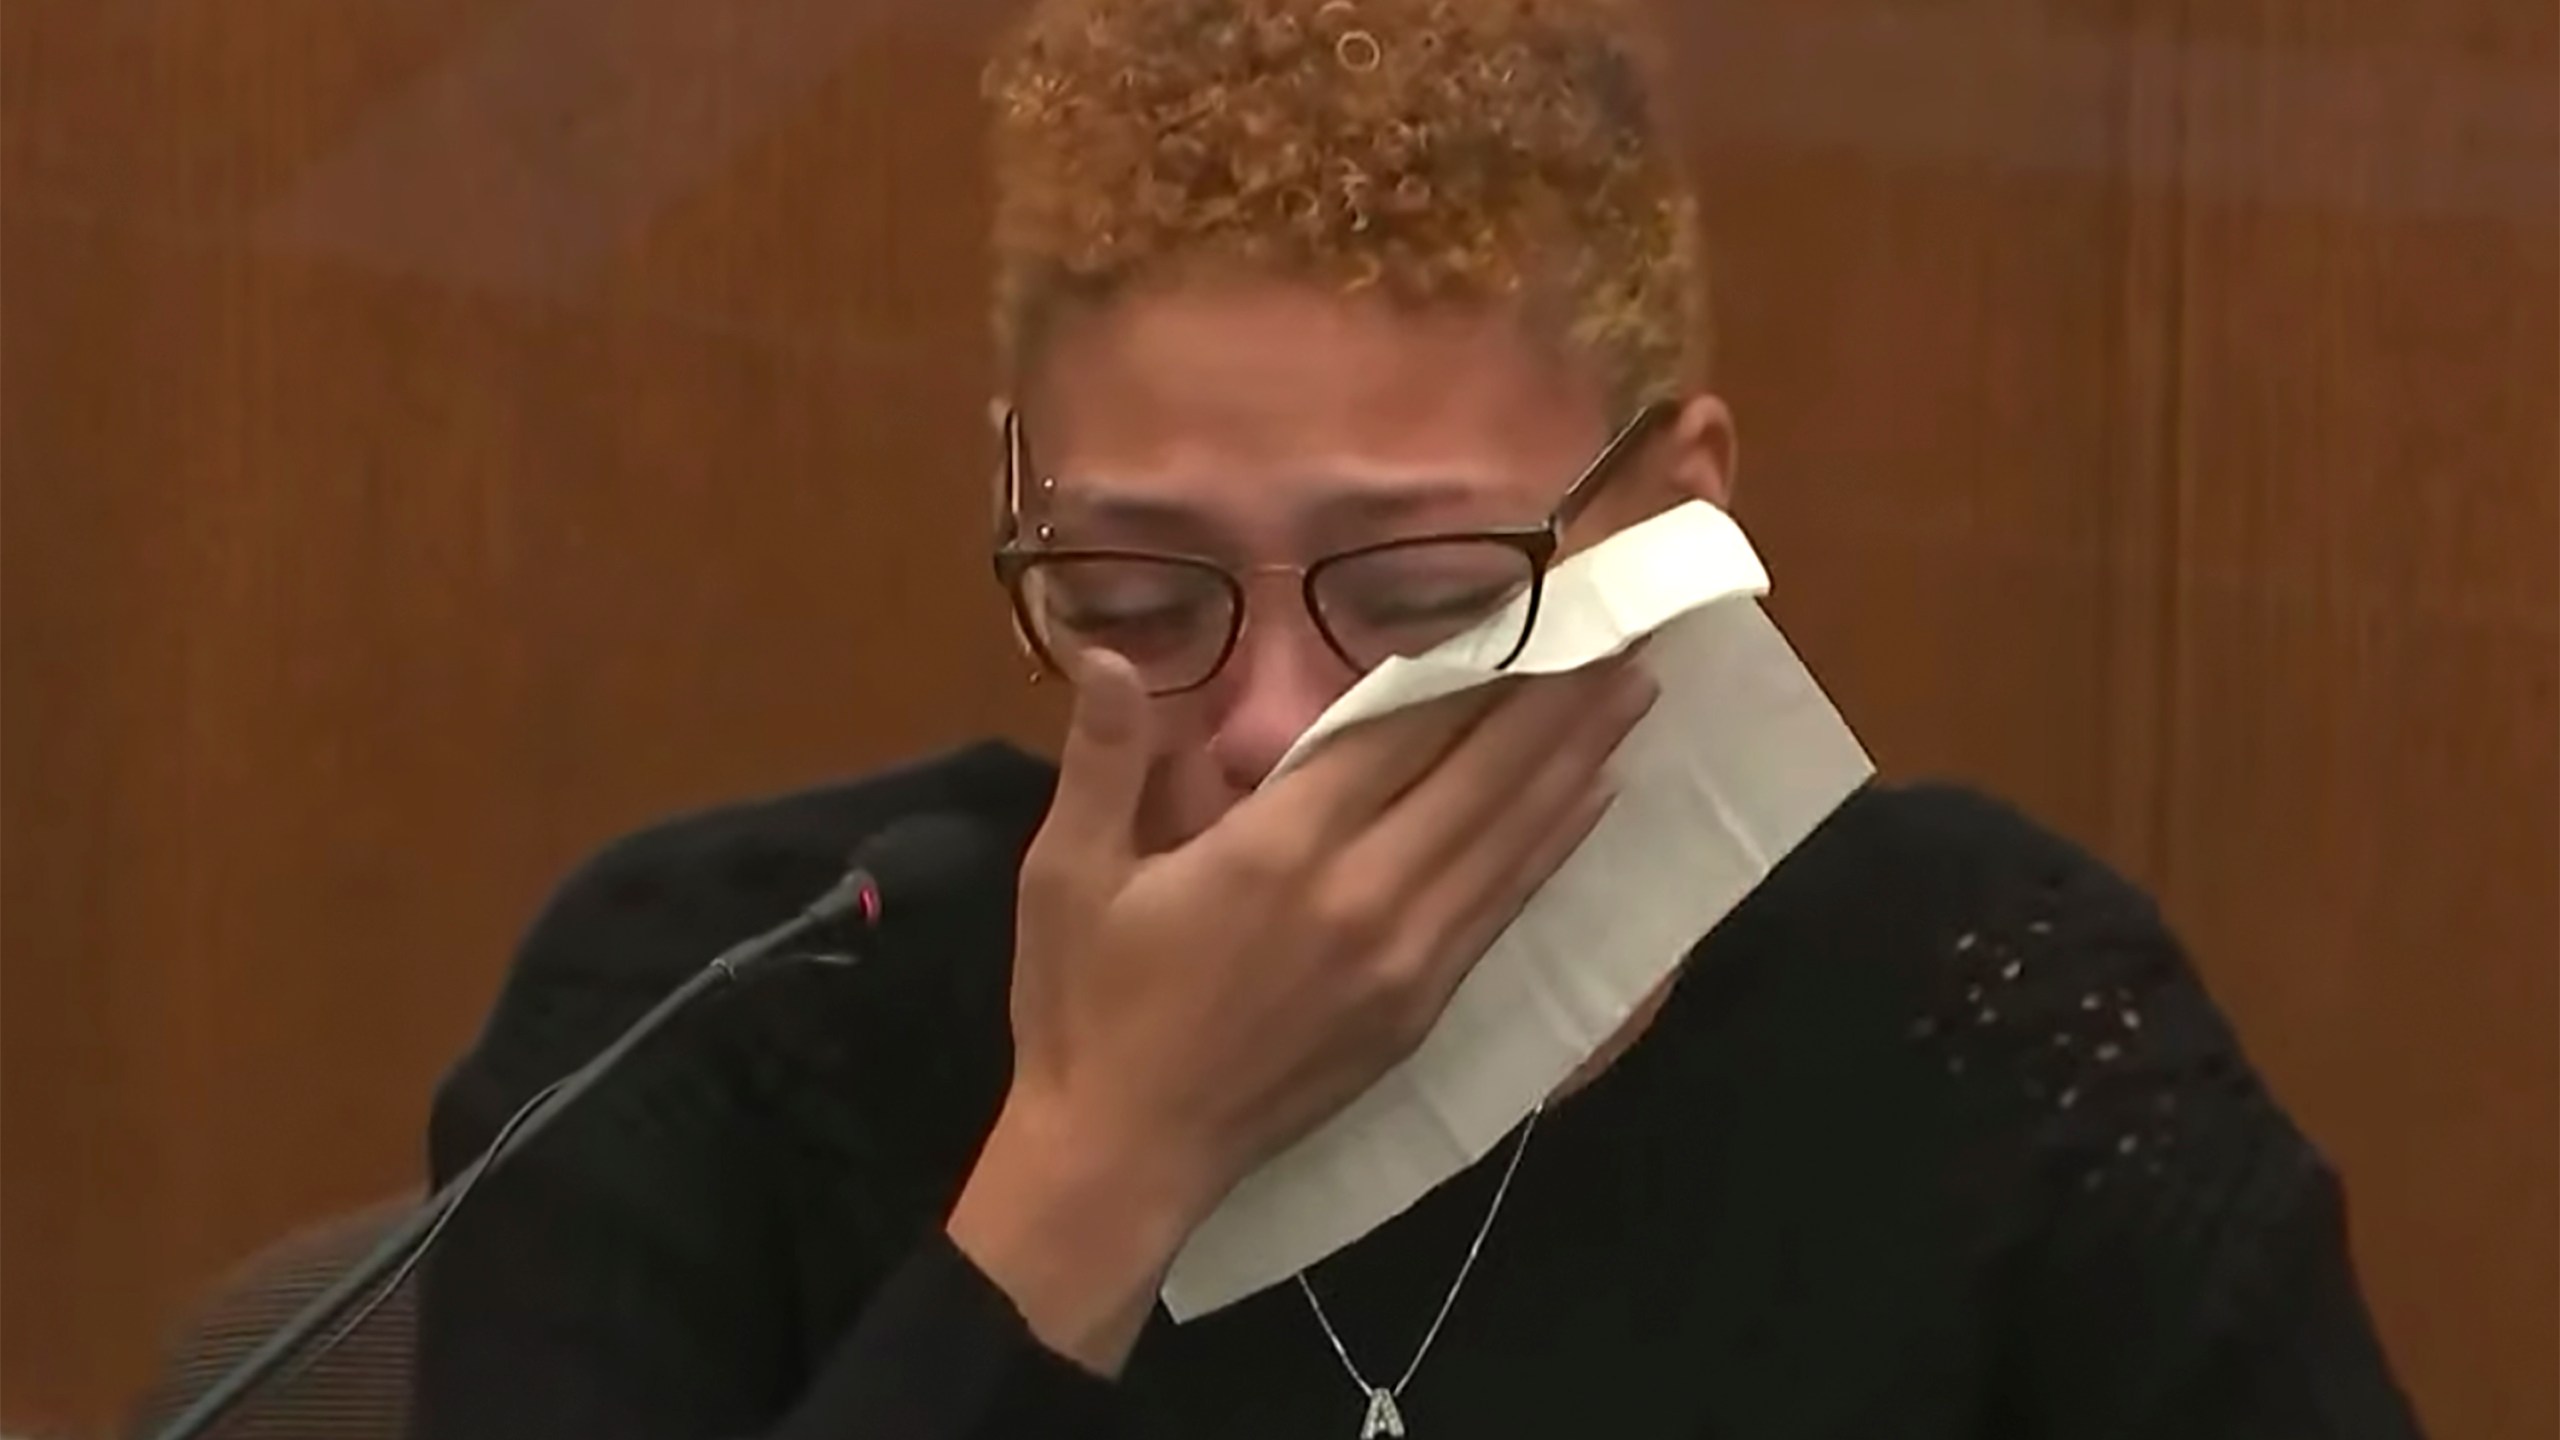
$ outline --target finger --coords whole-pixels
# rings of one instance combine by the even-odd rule
[[[1525,791],[1544,780],[1558,805],[1592,782],[1618,744],[1650,706],[1658,689],[1649,674],[1626,660],[1561,677],[1555,685],[1523,693],[1518,703],[1490,716],[1358,838],[1359,864],[1378,867],[1420,888],[1465,856],[1484,850],[1499,864],[1505,843],[1524,849],[1534,835],[1540,806],[1522,803]]]
[[[1651,704],[1652,685],[1638,675],[1617,683],[1609,702],[1586,709],[1570,732],[1528,774],[1511,781],[1485,824],[1434,870],[1395,874],[1380,867],[1418,864],[1410,839],[1402,856],[1380,861],[1347,851],[1344,882],[1402,895],[1377,962],[1413,1007],[1402,1019],[1426,1028],[1483,952],[1589,835],[1614,799],[1617,788],[1606,761]]]
[[[1558,830],[1568,830],[1594,794],[1615,792],[1618,781],[1609,771],[1610,759],[1652,704],[1651,687],[1635,682],[1613,693],[1610,703],[1585,714],[1582,724],[1475,828],[1439,872],[1420,887],[1412,907],[1414,924],[1451,930],[1482,909],[1510,904],[1510,888],[1551,849]],[[1547,877],[1542,870],[1528,877],[1532,888]]]
[[[1154,752],[1154,716],[1143,686],[1124,658],[1097,650],[1081,659],[1075,681],[1075,703],[1061,757],[1059,777],[1052,804],[1025,863],[1025,870],[1123,868],[1135,859],[1136,829]]]
[[[1442,759],[1489,714],[1508,703],[1521,685],[1505,682],[1468,690],[1356,725],[1325,744],[1298,769],[1237,805],[1236,814],[1243,825],[1269,825],[1300,837],[1312,853],[1330,852],[1366,826]],[[1256,812],[1270,814],[1271,820],[1243,820]]]
[[[1412,993],[1425,1030],[1438,1019],[1459,986],[1534,897],[1602,822],[1620,797],[1616,787],[1606,785],[1580,790],[1526,849],[1514,853],[1506,866],[1488,868],[1474,887],[1453,887],[1415,915]]]

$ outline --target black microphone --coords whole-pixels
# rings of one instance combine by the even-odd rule
[[[883,925],[890,896],[908,908],[947,897],[956,883],[973,876],[993,859],[996,849],[982,825],[963,816],[945,812],[928,812],[900,819],[856,847],[844,878],[819,904],[849,887],[851,914],[866,932]]]
[[[896,821],[858,846],[844,876],[790,919],[721,953],[651,1008],[587,1063],[539,1091],[511,1116],[482,1153],[243,1359],[227,1369],[153,1440],[197,1440],[299,1356],[303,1369],[335,1348],[403,1284],[439,1238],[454,1213],[482,1179],[609,1075],[620,1062],[704,994],[727,985],[827,926],[848,921],[866,934],[879,930],[895,908],[924,900],[974,868],[993,849],[979,826],[959,815],[928,813]],[[314,1336],[370,1290],[365,1306],[303,1357]],[[784,957],[851,965],[860,957],[804,954]]]

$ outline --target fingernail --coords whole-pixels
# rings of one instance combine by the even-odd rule
[[[1587,801],[1596,823],[1597,817],[1606,815],[1623,796],[1624,780],[1614,762],[1603,774],[1598,784],[1593,787]]]
[[[1648,672],[1635,668],[1617,679],[1612,688],[1611,701],[1613,708],[1632,721],[1640,719],[1649,712],[1660,696],[1660,683]]]

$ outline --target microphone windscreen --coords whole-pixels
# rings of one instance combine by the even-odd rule
[[[999,849],[984,825],[964,815],[948,812],[926,812],[898,819],[863,841],[852,854],[851,867],[866,876],[884,908],[910,906],[956,893],[993,863]]]

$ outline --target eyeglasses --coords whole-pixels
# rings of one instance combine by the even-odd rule
[[[1021,636],[1045,669],[1070,677],[1082,653],[1108,649],[1129,661],[1152,696],[1174,695],[1204,687],[1229,661],[1244,631],[1248,580],[1263,573],[1295,577],[1313,626],[1334,654],[1357,674],[1393,658],[1421,654],[1514,606],[1518,633],[1489,643],[1503,669],[1518,658],[1533,631],[1547,572],[1561,546],[1564,529],[1659,428],[1677,413],[1677,403],[1659,400],[1640,409],[1580,473],[1542,524],[1395,538],[1327,555],[1307,564],[1234,568],[1202,556],[1134,549],[1052,546],[1052,527],[1036,522],[1027,541],[1023,536],[1025,479],[1035,474],[1019,412],[1003,414],[1004,465],[995,571],[1009,593]]]

